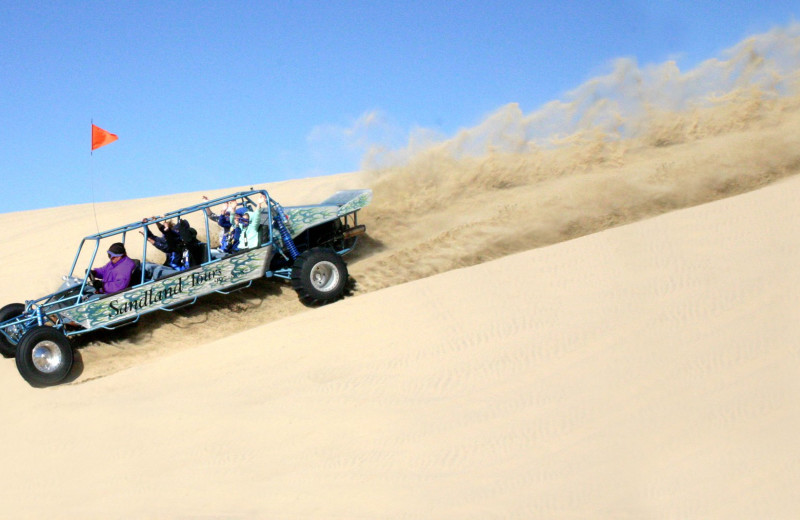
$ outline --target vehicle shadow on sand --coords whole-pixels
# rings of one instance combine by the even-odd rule
[[[212,341],[281,317],[272,315],[283,308],[289,292],[294,296],[294,291],[285,284],[265,279],[255,281],[253,285],[227,295],[217,294],[206,295],[195,303],[169,312],[154,312],[144,315],[137,321],[113,330],[100,329],[72,338],[74,358],[72,371],[63,382],[79,384],[114,373],[137,364],[143,358]],[[267,304],[275,302],[275,313]]]
[[[214,293],[201,297],[193,304],[176,308],[167,312],[157,311],[140,316],[138,320],[113,330],[100,329],[71,338],[74,355],[73,367],[63,384],[80,384],[110,375],[140,363],[142,359],[214,341],[306,310],[310,306],[301,302],[289,281],[263,278],[257,280],[250,286],[226,295]],[[347,262],[351,263],[381,251],[385,246],[377,240],[362,240],[359,244],[359,255],[354,251],[347,255]],[[356,279],[351,275],[345,288],[344,298],[356,295],[358,291]]]

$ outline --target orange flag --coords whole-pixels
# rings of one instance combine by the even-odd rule
[[[110,133],[103,129],[93,124],[92,125],[92,150],[94,150],[111,143],[117,140],[118,136],[114,134]]]

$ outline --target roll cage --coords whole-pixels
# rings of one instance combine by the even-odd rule
[[[138,232],[147,237],[147,226],[193,215],[202,215],[205,241],[201,241],[205,254],[201,263],[177,274],[184,273],[226,260],[212,256],[211,236],[212,222],[207,210],[226,202],[237,201],[251,208],[258,204],[253,198],[262,194],[267,202],[261,213],[260,239],[258,246],[247,250],[272,248],[271,252],[279,254],[289,261],[291,257],[283,241],[279,240],[273,222],[276,216],[284,214],[280,205],[270,197],[266,190],[248,190],[227,195],[173,211],[158,217],[128,224],[84,237],[81,241],[68,274],[64,278],[64,284],[54,293],[25,303],[25,312],[9,325],[0,329],[0,333],[13,341],[16,329],[22,331],[33,325],[51,324],[68,336],[80,334],[101,328],[113,329],[118,327],[117,321],[127,324],[138,320],[141,313],[136,312],[135,319],[112,320],[108,323],[88,328],[72,327],[59,316],[84,304],[88,298],[102,299],[113,295],[96,295],[91,288],[88,272],[95,266],[102,242],[111,239],[124,244],[131,233]],[[137,279],[132,279],[127,291],[132,288],[157,282],[147,279],[145,268],[134,270]],[[142,263],[146,261],[148,252],[155,248],[144,238],[141,250]],[[87,269],[84,273],[79,266],[79,261],[88,248],[90,252]],[[288,270],[281,269],[264,274],[288,279]],[[174,306],[163,305],[150,310],[176,310]],[[248,283],[237,286],[236,290],[252,285],[252,278]],[[219,289],[213,292],[228,294],[231,290]],[[133,250],[128,250],[129,255],[136,256]],[[244,253],[240,251],[226,258]],[[202,233],[197,229],[199,238]],[[188,303],[194,303],[196,297]]]
[[[267,201],[267,217],[262,216],[262,222],[267,223],[272,222],[274,213],[283,211],[279,204],[270,197],[265,189],[239,192],[191,206],[172,211],[154,219],[129,224],[83,238],[73,261],[68,277],[74,277],[76,268],[82,251],[87,241],[94,241],[95,245],[91,254],[90,269],[93,265],[100,247],[100,241],[112,237],[121,236],[119,241],[125,244],[128,233],[139,231],[145,234],[151,224],[157,224],[176,219],[180,219],[185,215],[202,212],[206,240],[203,244],[205,248],[205,260],[200,264],[203,265],[215,261],[212,257],[211,252],[212,248],[210,243],[211,231],[210,217],[205,210],[233,200],[242,200],[246,205],[251,206],[257,205],[253,199],[255,195],[261,194],[265,196]],[[264,225],[261,231],[265,228],[269,229],[266,241],[263,236],[259,247],[274,242],[273,227]],[[147,259],[148,241],[144,240],[140,258]],[[84,277],[81,287],[80,296],[84,294],[86,283],[88,277]],[[143,269],[139,283],[145,283],[145,274]]]

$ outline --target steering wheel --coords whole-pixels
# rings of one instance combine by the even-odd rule
[[[97,287],[97,283],[98,279],[92,271],[93,270],[87,270],[87,277],[88,285],[89,285],[94,289],[98,288]]]

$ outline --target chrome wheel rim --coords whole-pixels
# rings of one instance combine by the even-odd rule
[[[311,283],[313,284],[314,288],[322,292],[326,292],[335,288],[339,280],[339,271],[333,263],[328,261],[321,261],[314,265],[311,271]]]
[[[61,366],[63,359],[61,350],[57,344],[51,341],[46,340],[36,344],[32,351],[32,361],[37,370],[43,373],[53,373]]]

